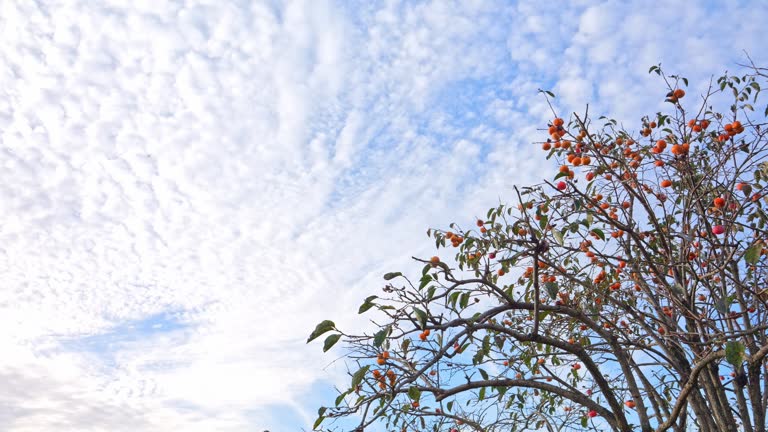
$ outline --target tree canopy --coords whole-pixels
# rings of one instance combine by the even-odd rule
[[[431,431],[613,430],[618,431],[765,431],[768,400],[768,283],[766,215],[768,171],[765,112],[754,110],[767,71],[753,66],[745,76],[725,75],[713,81],[705,94],[686,95],[687,79],[653,67],[648,71],[664,82],[658,96],[668,102],[667,110],[646,116],[630,128],[604,116],[594,120],[588,112],[559,115],[553,110],[551,122],[542,128],[542,158],[557,160],[560,167],[554,177],[534,185],[514,188],[513,203],[492,208],[474,226],[427,230],[439,252],[433,258],[413,258],[424,264],[421,274],[411,278],[399,272],[386,273],[384,290],[365,299],[358,312],[372,314],[379,331],[369,335],[339,330],[331,320],[318,324],[308,341],[325,336],[324,351],[342,340],[352,382],[330,406],[321,408],[315,428],[333,431],[341,418],[353,419],[359,432],[378,422],[388,430]],[[541,91],[549,102],[555,95]]]

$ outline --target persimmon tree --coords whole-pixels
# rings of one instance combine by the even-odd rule
[[[741,77],[723,75],[703,94],[686,96],[687,79],[662,72],[656,65],[649,71],[658,75],[666,87],[659,95],[669,109],[644,117],[632,128],[607,118],[593,119],[588,112],[554,117],[542,132],[542,158],[554,158],[561,166],[550,181],[514,189],[513,204],[492,208],[472,227],[451,226],[427,231],[439,251],[436,257],[415,260],[425,264],[415,279],[398,272],[386,274],[383,292],[365,299],[358,313],[376,314],[377,332],[358,335],[344,332],[331,321],[320,322],[307,342],[325,335],[324,350],[343,340],[351,381],[331,406],[321,408],[314,428],[339,429],[342,418],[355,422],[352,429],[361,431],[378,422],[388,430],[435,431],[605,430],[626,431],[765,431],[768,400],[768,292],[766,188],[768,181],[766,114],[753,109],[766,74],[760,67]],[[555,96],[544,90],[548,102]]]

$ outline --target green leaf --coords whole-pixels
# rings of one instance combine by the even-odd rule
[[[421,391],[415,386],[413,386],[409,388],[408,393],[409,398],[414,401],[419,401],[421,393]]]
[[[454,291],[448,298],[448,303],[452,304],[454,308],[458,298],[461,293],[458,291]]]
[[[350,392],[343,392],[345,393],[341,393],[335,400],[335,406],[338,407],[339,405],[345,398],[349,393]]]
[[[581,423],[582,427],[586,429],[588,425],[588,418],[585,416],[584,415],[581,419]]]
[[[483,314],[480,312],[475,312],[471,318],[469,319],[469,323],[470,325],[474,325],[477,321]]]
[[[726,343],[725,353],[727,362],[734,366],[734,367],[738,367],[742,362],[744,356],[745,348],[742,342],[736,341],[730,341]]]
[[[494,387],[495,391],[496,389],[498,393],[498,402],[501,402],[502,399],[505,394],[509,389],[508,387]]]
[[[490,352],[491,346],[490,339],[490,335],[486,335],[483,340],[482,343],[482,350],[483,354],[487,356]]]
[[[318,410],[318,416],[323,416],[327,409],[327,407],[320,407]]]
[[[555,299],[559,290],[558,288],[558,284],[555,282],[548,282],[545,284],[545,288],[547,292],[552,299]]]
[[[426,326],[427,314],[423,311],[417,308],[414,308],[414,312],[416,315],[421,329],[424,330]]]
[[[547,95],[552,98],[555,98],[555,94],[550,91],[541,89],[538,89],[538,92],[543,93]]]
[[[335,334],[328,336],[325,340],[323,350],[325,352],[326,352],[336,344],[341,337],[341,334]]]
[[[324,320],[316,326],[315,330],[311,334],[306,342],[308,343],[315,339],[321,335],[335,328],[334,322],[329,320]]]
[[[486,389],[486,387],[482,387],[479,392],[478,399],[482,401],[485,397]]]
[[[434,296],[436,290],[436,286],[432,286],[428,289],[426,297],[427,301],[431,301]]]
[[[605,240],[605,236],[602,230],[596,228],[592,230],[593,233],[602,240],[604,241]]]
[[[411,341],[410,339],[403,339],[403,340],[401,343],[401,350],[405,353],[407,352]]]
[[[713,304],[716,310],[722,314],[726,314],[729,311],[730,307],[730,303],[729,299],[727,297],[723,298],[715,298]]]
[[[377,295],[373,295],[366,298],[363,304],[359,307],[358,314],[361,314],[365,312],[375,305],[372,301],[373,300],[379,297],[375,296]]]
[[[423,289],[427,284],[433,280],[431,275],[430,274],[426,274],[424,275],[423,275],[420,281],[419,290]]]
[[[360,369],[354,374],[353,375],[351,383],[351,389],[355,389],[362,381],[366,374],[369,370],[371,365],[367,365]]]
[[[451,411],[453,406],[453,401],[449,401],[446,405],[446,411]]]
[[[403,275],[402,274],[401,272],[390,272],[388,273],[387,273],[383,276],[384,280],[390,280]]]
[[[748,264],[754,264],[758,262],[762,248],[759,244],[753,244],[745,251],[744,258]]]
[[[484,380],[488,380],[489,377],[486,371],[480,368],[478,369],[480,373]]]
[[[554,238],[559,245],[562,246],[564,245],[564,241],[563,234],[561,231],[552,229],[552,233]]]
[[[465,292],[461,294],[459,302],[462,309],[466,308],[468,304],[470,295],[468,292]]]
[[[497,336],[494,340],[495,345],[500,349],[503,349],[506,339],[505,337],[501,337]]]
[[[375,334],[374,337],[373,343],[375,347],[380,347],[386,338],[387,334],[388,334],[389,328],[385,327]]]
[[[541,216],[540,220],[539,221],[539,225],[542,230],[547,226],[548,222],[548,216]]]
[[[313,430],[316,430],[320,425],[324,419],[326,417],[320,416],[315,422],[313,425]]]

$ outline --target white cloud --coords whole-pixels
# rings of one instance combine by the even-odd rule
[[[506,2],[388,2],[376,5],[326,1],[254,2],[82,2],[3,2],[0,6],[0,78],[6,85],[0,103],[0,232],[0,324],[4,329],[0,367],[0,428],[7,430],[247,430],[268,425],[259,416],[276,403],[293,407],[306,423],[315,409],[294,402],[319,380],[339,381],[340,365],[323,370],[335,358],[303,342],[316,321],[330,317],[346,328],[367,326],[353,311],[379,285],[381,272],[410,267],[409,255],[432,255],[423,230],[457,221],[466,223],[501,199],[510,200],[511,185],[541,180],[546,168],[533,141],[551,113],[536,89],[556,88],[558,109],[578,109],[595,98],[597,106],[632,119],[657,102],[645,70],[658,60],[705,76],[740,58],[730,46],[743,44],[757,54],[755,42],[737,33],[716,36],[701,29],[714,19],[695,6],[661,20],[635,5],[561,4],[556,17],[525,1],[511,8]],[[733,11],[746,32],[765,33],[758,22],[765,9]],[[172,326],[146,327],[155,317],[170,313]]]

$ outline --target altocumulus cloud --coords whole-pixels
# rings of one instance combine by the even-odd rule
[[[535,90],[549,87],[560,95],[555,105],[566,113],[591,101],[593,112],[609,112],[628,123],[659,106],[658,84],[644,72],[659,61],[669,70],[685,72],[697,84],[723,68],[735,69],[746,48],[760,63],[768,13],[763,2],[664,3],[647,9],[642,2],[522,2],[456,1],[385,2],[297,1],[18,1],[0,3],[0,167],[0,351],[0,429],[12,431],[82,430],[121,431],[297,429],[308,426],[318,400],[306,394],[316,387],[341,382],[343,368],[302,342],[318,320],[333,316],[341,326],[367,326],[354,313],[360,300],[375,290],[384,271],[408,267],[409,254],[432,255],[423,236],[425,227],[468,221],[500,199],[511,200],[511,185],[539,181],[549,168],[531,144],[551,112]],[[292,416],[274,416],[288,406]]]

